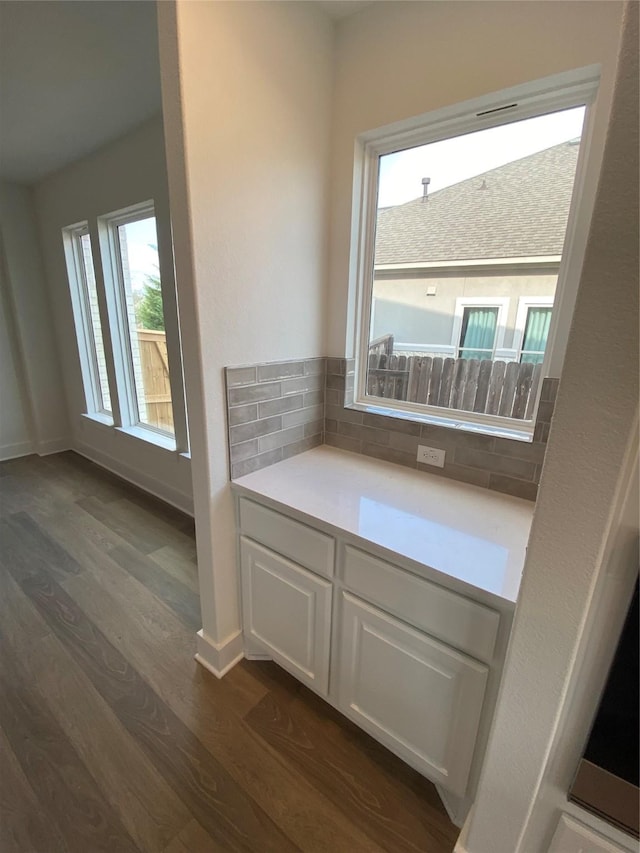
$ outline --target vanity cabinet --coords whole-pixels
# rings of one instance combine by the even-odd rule
[[[415,574],[348,541],[336,530],[336,536],[242,495],[237,501],[244,638],[246,657],[273,659],[408,763],[461,801],[468,795],[470,775],[479,744],[488,729],[501,663],[495,656],[503,654],[504,642],[500,643],[502,613]],[[488,684],[494,684],[488,699]]]

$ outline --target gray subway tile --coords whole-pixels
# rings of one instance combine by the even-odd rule
[[[538,488],[535,483],[529,482],[506,476],[491,473],[490,477],[489,488],[496,491],[532,501],[536,501]]]
[[[457,447],[455,451],[453,460],[457,464],[489,471],[493,473],[502,474],[524,480],[532,481],[535,473],[535,465],[523,460],[501,456],[480,450],[469,449],[464,447]]]
[[[282,396],[288,396],[294,394],[316,390],[321,390],[324,386],[324,376],[321,374],[313,374],[311,375],[288,379],[281,380],[282,390]]]
[[[282,429],[282,416],[273,417],[237,426],[230,429],[230,441],[232,445],[278,431]]]
[[[325,433],[325,443],[328,445],[351,452],[360,453],[362,444],[359,440],[342,435],[330,433]]]
[[[249,384],[255,384],[257,380],[256,370],[256,366],[248,366],[246,367],[229,367],[225,368],[226,380],[228,388],[235,386]]]
[[[547,446],[540,442],[533,443],[516,441],[505,439],[496,439],[495,451],[498,455],[526,460],[536,464],[542,464]]]
[[[257,455],[260,451],[259,445],[259,441],[257,438],[230,446],[230,458],[232,463],[244,459]]]
[[[340,375],[332,374],[328,373],[326,377],[326,388],[341,391],[345,391],[345,375]]]
[[[283,447],[282,450],[283,459],[289,458],[318,446],[322,444],[322,434],[318,434],[307,437],[296,442]]]
[[[287,413],[283,415],[283,428],[294,426],[299,424],[303,424],[312,421],[317,420],[324,417],[324,407],[322,405],[301,409],[293,412]]]
[[[359,411],[338,406],[325,405],[325,416],[340,422],[363,423],[363,413]]]
[[[560,380],[556,378],[547,377],[543,380],[541,392],[541,401],[553,402],[555,401]]]
[[[417,436],[420,434],[420,424],[407,420],[382,415],[365,413],[363,419],[364,426],[365,425],[400,433]]]
[[[289,361],[285,362],[278,362],[260,365],[258,365],[258,382],[269,381],[277,379],[295,377],[304,375],[304,361]]]
[[[247,404],[242,406],[230,407],[228,413],[229,425],[233,426],[255,420],[258,418],[258,408],[257,404]]]
[[[391,430],[388,434],[389,436],[389,446],[394,449],[403,451],[411,454],[416,458],[419,439],[417,436],[409,435]]]
[[[419,463],[417,465],[417,469],[426,473],[486,488],[489,488],[490,473],[486,471],[453,464],[445,463],[444,469]]]
[[[277,449],[266,452],[242,461],[231,464],[231,478],[235,479],[281,461],[282,457],[282,448]]]
[[[259,414],[261,418],[267,417],[302,408],[304,404],[304,398],[302,394],[286,397],[281,397],[259,403]]]
[[[324,421],[321,419],[304,424],[304,435],[307,436],[315,435],[324,432]]]
[[[325,419],[324,424],[324,428],[326,432],[337,433],[338,431],[338,421],[333,419]]]
[[[304,393],[304,404],[303,402],[304,407],[308,407],[316,405],[320,405],[324,404],[325,400],[324,389],[320,389],[312,391]]]
[[[344,394],[336,389],[327,389],[325,393],[325,404],[332,406],[343,406],[344,402]]]
[[[349,437],[358,439],[365,441],[382,445],[387,445],[389,442],[389,432],[368,427],[359,424],[355,424],[347,422],[340,422],[338,425],[338,433]]]
[[[368,442],[364,442],[362,446],[362,453],[366,455],[414,469],[417,467],[415,456],[410,454],[381,445]]]
[[[462,447],[493,452],[495,440],[493,436],[455,429],[449,429],[433,425],[423,425],[421,429],[421,444],[432,444],[443,449],[454,449],[458,447]]]
[[[344,375],[346,371],[346,364],[344,358],[335,358],[329,357],[327,359],[326,368],[327,374]]]
[[[304,362],[304,371],[305,375],[316,374],[324,374],[326,370],[326,358],[322,357],[313,359],[309,359]]]
[[[282,383],[277,382],[252,385],[247,385],[230,388],[228,393],[229,405],[233,406],[241,404],[262,401],[276,398],[282,396]]]
[[[297,426],[289,429],[285,429],[259,438],[260,452],[263,452],[277,448],[304,438],[304,426]]]
[[[551,421],[555,405],[555,402],[541,400],[538,407],[537,417],[537,421],[541,421],[549,423]]]

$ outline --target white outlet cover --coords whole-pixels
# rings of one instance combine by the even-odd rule
[[[445,463],[446,451],[439,449],[421,445],[419,445],[417,452],[417,461],[423,464],[430,465],[436,467],[443,468]]]

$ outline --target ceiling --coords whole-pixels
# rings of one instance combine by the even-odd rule
[[[155,3],[143,0],[75,2],[64,0],[0,0],[0,177],[22,183],[32,183],[121,135],[159,111],[161,106]]]
[[[0,178],[26,184],[31,184],[124,134],[162,109],[157,38],[156,3],[152,0],[81,0],[0,0]],[[369,5],[371,0],[317,0],[318,5],[334,20],[341,19]]]

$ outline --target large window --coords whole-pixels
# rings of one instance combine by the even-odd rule
[[[553,308],[562,277],[562,263],[587,108],[595,92],[595,81],[586,79],[554,92],[524,86],[521,98],[496,95],[461,110],[452,110],[391,133],[369,134],[364,139],[359,277],[360,297],[358,372],[355,405],[401,410],[404,415],[463,423],[531,435],[550,342],[558,321]],[[386,370],[395,377],[405,373],[404,382],[384,382]]]
[[[87,223],[65,229],[64,236],[88,415],[112,423],[116,427],[169,449],[188,450],[181,356],[171,252],[165,235],[165,252],[159,251],[158,225],[153,202],[144,203],[99,217],[96,223],[100,253],[93,252]],[[103,329],[109,330],[103,340]]]

